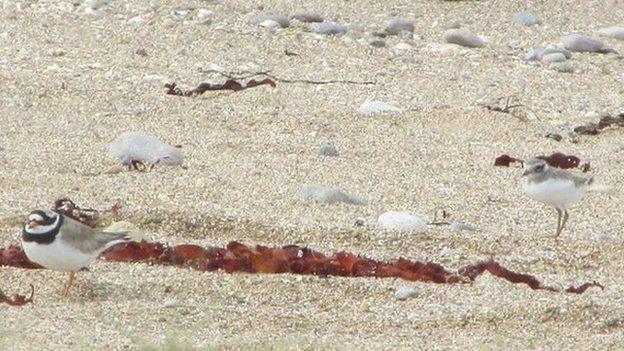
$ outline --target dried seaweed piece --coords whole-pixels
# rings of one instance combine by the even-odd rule
[[[566,155],[562,153],[554,153],[549,156],[538,156],[537,158],[541,159],[545,161],[551,166],[563,169],[577,168],[580,164],[580,158],[576,156],[570,155]]]
[[[509,167],[511,163],[518,162],[523,163],[523,160],[512,157],[506,154],[503,154],[495,159],[494,167],[495,166],[500,166]]]
[[[585,283],[578,287],[571,286],[566,289],[565,292],[577,294],[581,294],[585,292],[588,288],[593,287],[598,287],[602,290],[604,290],[604,286],[595,281],[591,283]]]
[[[145,261],[152,262],[156,262],[159,257],[165,252],[165,246],[160,243],[153,243],[142,241],[144,242],[126,242],[115,245],[102,252],[99,257],[107,261],[130,262],[140,262]]]
[[[18,293],[14,294],[10,297],[6,295],[0,290],[0,304],[3,303],[7,303],[8,305],[15,306],[22,306],[28,303],[32,303],[33,302],[34,292],[34,287],[32,284],[30,285],[31,291],[30,295],[27,299],[25,296],[17,294]]]
[[[513,283],[523,283],[527,285],[532,289],[536,290],[541,289],[551,291],[557,291],[556,289],[549,287],[542,286],[542,285],[537,278],[531,275],[518,273],[514,272],[503,267],[495,261],[489,261],[485,262],[482,262],[475,265],[471,265],[463,267],[458,271],[461,275],[465,276],[471,280],[475,280],[480,275],[487,270],[491,274],[509,281]]]
[[[523,283],[535,290],[558,292],[562,290],[542,285],[534,275],[513,272],[494,261],[488,261],[462,267],[456,272],[452,272],[437,263],[415,261],[402,258],[387,262],[374,260],[342,251],[331,256],[327,256],[311,249],[294,245],[277,248],[271,248],[264,246],[249,246],[233,241],[224,248],[211,248],[207,249],[194,245],[181,245],[169,247],[159,243],[135,242],[118,244],[99,256],[107,261],[134,262],[145,262],[155,264],[186,266],[203,271],[222,269],[229,273],[239,272],[258,273],[290,273],[323,276],[398,278],[413,281],[433,282],[443,284],[453,284],[471,282],[486,271],[495,276],[513,283]],[[604,289],[598,282],[592,282],[576,287],[570,287],[562,292],[579,294],[594,286]],[[20,248],[10,250],[14,254],[22,252]],[[0,248],[0,253],[8,251]]]
[[[189,97],[203,94],[207,91],[226,90],[239,91],[263,85],[269,85],[274,88],[276,85],[275,81],[269,78],[264,79],[260,80],[251,79],[245,84],[242,83],[234,79],[228,79],[222,84],[213,84],[206,82],[201,83],[195,88],[187,90],[180,88],[175,82],[171,83],[165,84],[165,88],[167,88],[166,95],[185,96]]]
[[[574,132],[585,135],[596,135],[600,133],[604,129],[613,126],[624,127],[624,113],[620,113],[617,117],[607,116],[601,117],[598,123],[591,122],[585,125],[582,125],[574,128]]]
[[[120,202],[115,203],[110,210],[100,211],[90,208],[79,208],[70,198],[60,198],[55,201],[52,210],[55,212],[59,213],[71,218],[91,227],[96,227],[101,217],[101,213],[106,212],[111,212],[117,215],[119,215],[123,206]]]
[[[7,266],[20,268],[33,269],[37,269],[44,268],[39,265],[30,261],[25,254],[21,247],[16,245],[12,245],[7,248],[0,248],[0,266]]]

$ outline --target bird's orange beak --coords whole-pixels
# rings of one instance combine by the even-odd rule
[[[39,224],[35,221],[31,221],[27,224],[27,228],[29,229],[33,229],[39,226]]]

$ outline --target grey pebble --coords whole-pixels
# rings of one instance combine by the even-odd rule
[[[283,28],[290,27],[290,22],[289,18],[285,16],[272,13],[264,13],[253,17],[250,21],[251,24],[256,25],[260,25],[263,23],[268,23],[265,21],[273,21],[279,24]]]
[[[387,24],[384,30],[385,33],[389,35],[398,35],[403,31],[407,31],[413,34],[414,30],[414,23],[411,21],[403,19],[391,19]]]
[[[476,231],[476,228],[458,221],[454,221],[451,225],[450,227],[451,231],[456,232],[463,232],[465,231],[472,232]]]
[[[598,32],[599,35],[605,37],[612,38],[620,40],[624,40],[624,27],[613,26],[611,27],[607,27],[599,29]]]
[[[571,34],[561,38],[562,43],[565,48],[573,52],[586,52],[609,53],[617,53],[617,51],[612,48],[607,47],[602,41],[586,36],[578,34]]]
[[[347,31],[347,27],[343,25],[337,23],[329,22],[323,22],[319,23],[311,23],[308,28],[313,32],[318,34],[331,35],[344,35]]]
[[[531,26],[538,25],[542,24],[542,20],[540,18],[533,14],[529,12],[523,11],[519,11],[521,12],[517,12],[514,16],[514,20],[519,24],[526,26]]]
[[[322,145],[318,151],[318,155],[323,156],[334,157],[338,156],[338,152],[336,148],[331,144],[329,143],[325,143],[327,144]]]
[[[290,15],[290,19],[295,19],[302,22],[308,22],[306,23],[315,22],[323,22],[324,20],[322,16],[313,11],[298,11]]]
[[[353,204],[360,204],[364,202],[361,199],[355,196],[349,194],[340,189],[314,185],[304,185],[298,192],[297,196],[304,201],[311,201],[328,204],[340,203]]]
[[[565,49],[559,48],[550,47],[545,49],[544,49],[542,53],[542,56],[554,53],[559,53],[563,54],[566,58],[566,59],[570,59],[572,56],[572,55],[571,51]]]
[[[447,43],[456,44],[461,46],[470,47],[483,47],[485,44],[485,40],[481,37],[472,33],[459,29],[451,29],[446,31],[445,35],[445,39]]]
[[[395,298],[400,301],[404,301],[415,296],[417,293],[416,289],[412,287],[408,286],[403,286],[405,287],[401,287],[395,291]]]
[[[401,31],[399,34],[400,37],[404,40],[414,40],[415,37],[414,36],[413,32],[407,31]]]
[[[563,62],[567,60],[566,56],[564,54],[557,52],[553,52],[555,53],[551,53],[543,55],[542,58],[543,61],[548,63],[555,62]]]
[[[386,42],[384,40],[378,39],[373,39],[369,41],[369,44],[374,47],[384,47],[386,46]]]
[[[170,299],[166,301],[165,300],[164,307],[169,308],[176,308],[181,306],[181,304],[179,300],[175,299]]]
[[[566,61],[567,62],[556,62],[550,63],[549,68],[550,69],[563,73],[573,73],[574,71],[573,65],[571,63]]]

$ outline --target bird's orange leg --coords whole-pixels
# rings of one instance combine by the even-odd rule
[[[74,272],[70,272],[69,275],[68,280],[61,294],[62,297],[67,298],[69,297],[71,287],[74,281]]]

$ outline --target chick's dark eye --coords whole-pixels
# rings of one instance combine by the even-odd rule
[[[537,166],[536,165],[535,170],[536,172],[540,172],[544,169],[544,165],[542,164]]]

